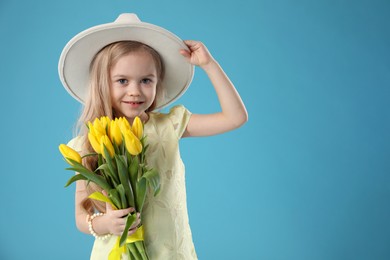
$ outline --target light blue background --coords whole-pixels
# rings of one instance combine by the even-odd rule
[[[390,49],[390,2],[386,0],[326,0],[174,1],[75,0],[60,1],[0,0],[0,74],[2,123],[1,130],[1,184],[0,259],[88,259],[93,238],[78,231],[74,223],[74,187],[62,188],[72,173],[64,170],[66,165],[56,147],[71,138],[73,124],[79,114],[80,106],[62,87],[57,74],[57,64],[60,53],[67,41],[77,33],[91,26],[112,21],[122,12],[136,12],[142,20],[165,27],[182,38],[202,40],[223,67],[240,92],[249,112],[249,122],[240,129],[219,136],[182,140],[181,152],[186,165],[187,191],[190,221],[199,259],[264,259],[277,260],[390,259]],[[179,100],[193,112],[206,113],[218,110],[218,103],[212,87],[203,72],[197,68],[193,83],[187,93]]]

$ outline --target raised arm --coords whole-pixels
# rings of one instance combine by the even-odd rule
[[[192,64],[200,67],[205,71],[214,87],[219,100],[220,106],[222,111],[217,113],[209,114],[193,114],[191,117],[183,137],[196,136],[205,136],[223,133],[237,128],[245,123],[248,119],[248,115],[245,106],[233,84],[220,66],[211,55],[203,43],[196,41],[189,40],[184,42],[191,51],[181,50],[181,54]]]

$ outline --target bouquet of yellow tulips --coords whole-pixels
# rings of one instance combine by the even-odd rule
[[[80,154],[65,144],[60,144],[59,149],[67,162],[71,167],[66,169],[80,173],[71,177],[68,181],[65,186],[66,187],[78,180],[84,180],[88,182],[93,182],[107,192],[108,198],[100,192],[92,193],[89,198],[109,203],[115,209],[124,209],[132,206],[136,211],[142,213],[142,211],[148,187],[152,190],[155,197],[158,193],[160,188],[160,181],[158,173],[155,169],[149,168],[146,161],[145,153],[147,149],[146,138],[143,133],[143,125],[141,121],[138,117],[135,118],[132,125],[123,117],[112,120],[107,117],[102,117],[94,120],[94,122],[88,122],[88,139],[95,153],[84,155],[84,157],[89,156],[98,156],[98,166],[95,171],[91,171],[82,165],[82,158]],[[128,236],[128,230],[136,219],[136,213],[131,213],[127,216],[126,227],[121,237],[118,237],[116,244],[110,254],[109,259],[120,259],[122,253],[127,253],[130,259],[148,259],[143,241],[143,226],[140,226],[134,235]]]

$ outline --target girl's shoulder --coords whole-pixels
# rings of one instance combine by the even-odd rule
[[[181,120],[191,116],[191,112],[186,108],[182,105],[177,105],[173,107],[172,107],[169,112],[168,115],[169,118],[173,121]]]
[[[187,108],[182,105],[177,105],[173,107],[169,109],[170,110],[166,113],[162,112],[151,112],[150,115],[152,118],[165,119],[175,120],[180,119],[184,117],[187,117],[191,115],[191,113]]]
[[[191,116],[191,112],[186,108],[182,105],[176,105],[170,109],[168,113],[156,112],[150,113],[150,120],[154,122],[152,123],[157,126],[163,126],[171,125],[176,133],[178,137],[181,137],[185,130]]]

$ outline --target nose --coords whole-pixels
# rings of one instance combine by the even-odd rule
[[[140,87],[138,83],[132,83],[130,84],[129,84],[126,91],[128,91],[125,93],[129,96],[140,96]]]

